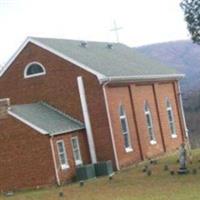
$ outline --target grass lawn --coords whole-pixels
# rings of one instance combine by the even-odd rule
[[[193,150],[193,160],[192,164],[188,164],[188,168],[192,171],[187,175],[171,175],[169,171],[164,171],[164,165],[168,163],[170,170],[178,170],[177,155],[166,156],[158,160],[158,164],[151,166],[152,175],[147,177],[147,174],[142,172],[142,169],[147,162],[119,172],[113,177],[113,180],[109,181],[107,177],[103,177],[95,179],[88,181],[86,181],[84,186],[80,187],[78,183],[68,185],[58,188],[55,187],[37,190],[18,192],[11,197],[0,196],[0,200],[10,199],[11,200],[58,200],[60,199],[73,200],[143,200],[200,200],[200,162],[197,160],[200,160],[200,150]],[[197,169],[197,173],[195,176],[192,172],[193,168]],[[59,193],[60,191],[64,192],[64,197],[59,197]]]

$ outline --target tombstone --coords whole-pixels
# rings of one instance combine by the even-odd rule
[[[151,170],[149,169],[147,172],[147,176],[151,176],[152,174]]]
[[[80,187],[83,187],[84,185],[84,181],[82,179],[79,183]]]
[[[159,162],[155,159],[153,161],[151,158],[150,163],[150,164],[155,165]]]
[[[147,172],[148,168],[148,165],[145,165],[142,169],[143,174],[144,173]]]
[[[164,166],[164,171],[168,171],[169,169],[169,167],[166,163]]]
[[[196,175],[197,173],[197,169],[195,167],[192,171],[192,174]]]
[[[3,194],[7,197],[10,197],[14,195],[14,192],[13,191],[9,191]]]
[[[171,170],[170,173],[172,176],[175,174],[174,170]]]
[[[179,165],[180,165],[179,167],[178,174],[187,174],[189,172],[186,165],[187,157],[187,153],[185,148],[185,144],[181,144],[179,150]]]
[[[109,175],[109,180],[110,182],[113,178],[113,175]]]
[[[59,197],[64,197],[64,194],[61,190],[59,193]]]

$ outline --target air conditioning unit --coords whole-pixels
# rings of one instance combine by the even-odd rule
[[[102,161],[94,164],[96,176],[104,176],[108,175],[109,176],[113,175],[113,170],[112,163],[109,159],[109,161]]]
[[[92,164],[89,164],[85,165],[81,165],[76,168],[76,177],[78,181],[85,180],[89,179],[94,178],[96,177],[95,172],[94,165]]]

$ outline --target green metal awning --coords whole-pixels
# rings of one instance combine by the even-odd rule
[[[39,102],[37,103],[26,104],[20,105],[15,105],[10,107],[9,114],[23,122],[43,134],[47,134],[54,135],[71,132],[83,129],[85,128],[83,123],[60,111],[55,108],[44,102]]]

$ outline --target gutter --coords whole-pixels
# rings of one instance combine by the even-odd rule
[[[117,150],[116,149],[114,135],[113,131],[111,118],[109,108],[107,96],[105,86],[110,83],[109,79],[107,82],[104,82],[103,87],[103,91],[106,108],[106,111],[108,119],[109,126],[111,137],[112,144],[114,153],[114,157],[116,165],[117,170],[120,170],[119,162],[117,154]]]
[[[146,75],[130,76],[113,76],[100,79],[99,80],[101,84],[103,84],[107,82],[112,83],[131,82],[141,82],[148,81],[146,82],[155,81],[164,81],[175,80],[179,80],[185,77],[185,75],[183,74],[169,74],[167,75]]]

